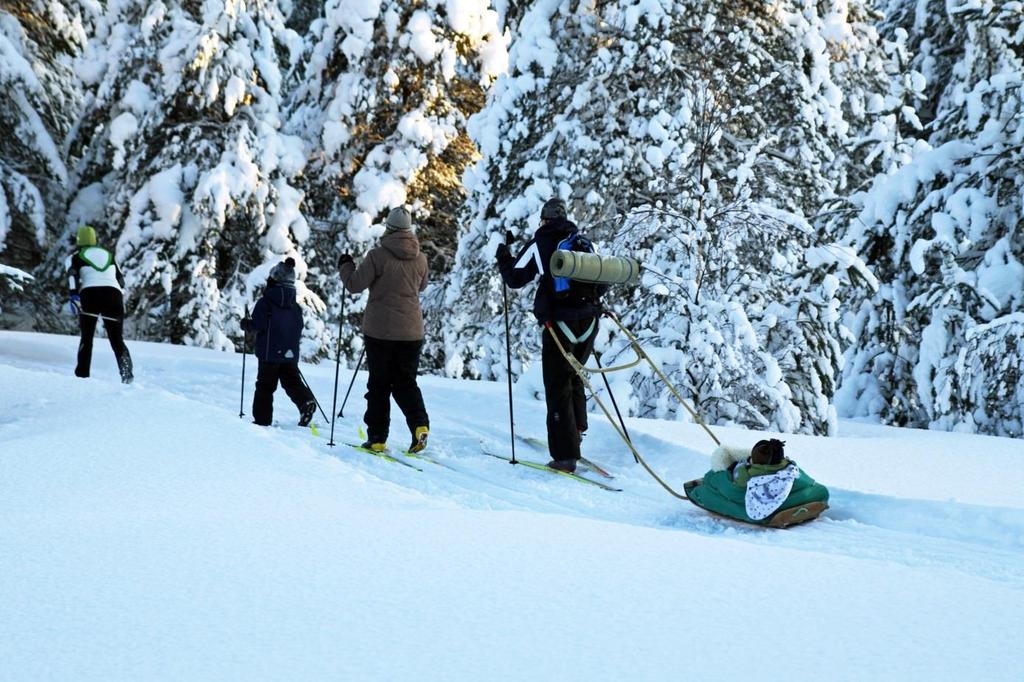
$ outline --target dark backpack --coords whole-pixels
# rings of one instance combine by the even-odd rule
[[[573,280],[569,278],[552,276],[552,286],[555,300],[561,305],[568,306],[582,306],[597,303],[600,297],[599,285],[592,283]],[[589,253],[595,253],[592,242],[577,231],[573,231],[570,235],[558,243],[556,249]]]

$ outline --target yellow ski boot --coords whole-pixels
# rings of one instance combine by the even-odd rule
[[[429,428],[426,426],[418,426],[415,430],[412,443],[407,452],[414,453],[420,452],[426,448],[429,432]]]

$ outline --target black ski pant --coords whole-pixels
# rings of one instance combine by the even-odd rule
[[[580,434],[588,428],[585,391],[582,380],[559,349],[551,334],[557,334],[563,349],[581,364],[585,364],[593,350],[596,328],[595,317],[563,322],[577,340],[570,340],[556,322],[544,329],[542,345],[542,369],[547,409],[547,433],[549,452],[552,460],[577,460],[580,456]]]
[[[369,374],[366,393],[367,407],[364,417],[369,441],[375,443],[386,443],[390,426],[390,398],[394,398],[405,417],[410,433],[414,434],[418,426],[429,426],[429,420],[421,392],[417,384],[418,367],[423,341],[404,341],[386,340],[364,337],[365,355]]]
[[[276,363],[259,360],[255,392],[252,407],[254,422],[259,425],[271,425],[273,415],[273,396],[279,382],[292,402],[301,410],[303,406],[315,399],[311,391],[302,379],[299,371],[297,362],[285,363]]]
[[[90,287],[80,290],[80,338],[75,375],[84,378],[90,375],[93,340],[98,321],[102,320],[109,341],[115,356],[122,381],[131,382],[133,375],[132,360],[123,338],[123,321],[124,317],[123,294],[116,287]]]

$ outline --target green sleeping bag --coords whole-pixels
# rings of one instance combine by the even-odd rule
[[[783,527],[811,521],[828,508],[829,493],[827,489],[801,470],[788,496],[779,508],[765,519],[754,520],[747,514],[745,501],[747,481],[752,477],[774,473],[789,465],[790,461],[786,460],[782,464],[772,465],[735,464],[741,468],[735,482],[732,470],[709,471],[703,478],[685,483],[684,490],[691,502],[707,511],[750,524],[771,527]]]

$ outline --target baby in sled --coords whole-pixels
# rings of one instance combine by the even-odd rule
[[[773,527],[785,527],[813,520],[827,508],[828,490],[809,476],[792,460],[785,456],[785,442],[775,439],[758,441],[750,451],[727,446],[719,447],[712,455],[712,468],[703,478],[684,484],[684,491],[693,503],[707,511],[751,524]]]

